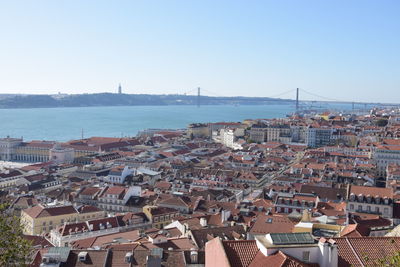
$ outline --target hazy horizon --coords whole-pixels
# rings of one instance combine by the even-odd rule
[[[2,32],[0,47],[0,94],[55,94],[59,92],[68,94],[117,92],[118,83],[122,84],[123,92],[129,94],[183,94],[199,86],[205,90],[204,95],[274,97],[293,99],[294,93],[280,94],[299,87],[328,99],[363,102],[400,103],[399,85],[400,81],[400,55],[397,50],[400,45],[400,19],[398,12],[400,5],[399,1],[309,1],[305,2],[295,1],[154,1],[150,2],[134,1],[20,1],[0,2],[0,28]],[[315,100],[325,100],[311,95],[302,95],[300,99]]]

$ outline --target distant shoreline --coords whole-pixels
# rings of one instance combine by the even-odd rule
[[[118,106],[162,106],[181,105],[185,106],[192,105],[206,105],[257,105],[280,104],[291,104],[295,102],[294,100],[262,97],[217,97],[190,95],[157,95],[135,94],[124,94],[102,93],[96,94],[62,95],[18,95],[4,96],[0,100],[0,109],[7,109],[34,108],[56,108],[79,107],[95,107]]]
[[[200,106],[221,105],[242,106],[279,105],[288,105],[295,104],[295,100],[289,99],[272,98],[264,97],[245,97],[241,96],[227,97],[218,96],[218,97],[205,96],[187,95],[159,95],[137,94],[96,93],[98,94],[50,95],[3,95],[0,99],[0,109],[22,109],[45,108],[67,108],[100,107],[113,107],[136,106],[197,106],[200,101]],[[331,103],[351,105],[353,102],[322,101],[300,100],[300,105],[309,105],[318,104],[322,105]],[[355,105],[397,105],[399,104],[363,103],[359,102]]]
[[[157,105],[150,104],[146,105],[99,105],[77,106],[49,106],[21,107],[0,107],[0,110],[22,109],[46,109],[67,108],[91,108],[106,107],[104,108],[113,107],[157,107],[178,106],[188,106],[197,107],[197,105],[191,104],[173,104]],[[236,106],[258,106],[279,105],[288,105],[293,104],[294,106],[294,103],[267,103],[263,104],[240,104]],[[234,106],[236,105],[228,104],[203,104],[199,106],[201,107],[212,106]]]

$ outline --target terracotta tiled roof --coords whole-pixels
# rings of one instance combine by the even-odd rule
[[[222,243],[226,254],[232,267],[244,267],[248,266],[253,260],[257,254],[259,250],[255,240],[241,240],[239,241],[223,241]]]
[[[78,213],[76,209],[72,206],[68,206],[50,207],[43,207],[42,205],[38,205],[31,208],[26,209],[23,211],[33,218],[44,217],[56,216],[70,214]]]
[[[375,260],[384,258],[384,257],[393,255],[400,250],[400,237],[345,237],[341,238],[334,238],[338,246],[338,253],[339,259],[338,266],[343,267],[347,267],[354,266],[352,267],[365,266],[372,266]]]
[[[61,236],[66,236],[70,234],[86,231],[88,231],[88,226],[86,222],[77,222],[79,223],[75,223],[65,224],[63,225],[57,229]]]
[[[241,235],[245,233],[244,227],[240,225],[236,225],[234,226],[222,227],[210,228],[191,230],[191,235],[193,239],[196,243],[199,248],[203,248],[205,247],[205,243],[209,240],[208,236],[213,237],[211,238],[219,237],[223,239],[227,238],[225,239],[233,240],[235,239],[232,234],[234,232]]]
[[[154,186],[156,188],[167,190],[172,187],[171,183],[170,183],[166,181],[161,181],[157,182]]]
[[[175,206],[188,207],[190,206],[180,197],[173,197],[166,199],[159,202],[157,203],[160,204],[171,205]]]
[[[357,197],[360,193],[361,194],[364,196],[370,195],[371,197],[375,197],[376,195],[382,198],[386,197],[385,196],[389,198],[393,198],[393,189],[391,188],[382,188],[376,187],[360,186],[352,185],[349,191],[349,194],[354,193]]]
[[[84,205],[77,208],[77,209],[79,213],[85,213],[98,212],[102,210],[94,206],[88,205]]]
[[[304,184],[301,188],[301,193],[313,193],[321,198],[331,200],[335,200],[342,199],[340,198],[346,199],[346,193],[347,195],[346,189],[341,189],[325,187],[315,186]]]
[[[346,237],[344,236],[350,237],[354,237],[369,236],[370,232],[370,229],[367,227],[361,224],[350,224],[343,229],[340,235],[342,237]]]
[[[28,207],[30,206],[37,205],[39,203],[37,199],[34,197],[28,196],[26,197],[19,197],[13,204],[13,205],[18,206]]]
[[[286,216],[263,215],[259,215],[256,220],[254,224],[251,228],[249,233],[256,235],[256,234],[279,233],[290,233],[292,232],[294,227],[297,222],[291,220]]]
[[[173,213],[177,213],[179,211],[177,210],[172,208],[162,207],[158,207],[150,209],[150,213],[154,216],[155,215],[160,215]]]
[[[114,187],[110,187],[105,191],[103,195],[109,194],[116,195],[120,195],[125,192],[126,188],[125,187],[115,186]]]
[[[280,251],[274,254],[269,256],[265,256],[262,252],[259,251],[249,266],[250,267],[268,266],[279,267],[309,267],[320,266],[317,264],[310,264],[304,263],[300,261],[295,258],[288,255]]]
[[[147,248],[147,249],[158,248],[162,248],[165,250],[169,250],[167,249],[172,248],[175,250],[188,250],[196,248],[195,244],[193,244],[193,242],[188,238],[184,237],[182,238],[171,238],[166,241],[168,242],[162,243],[154,244],[151,242],[143,242],[142,241],[141,246]]]
[[[65,266],[77,267],[90,266],[108,266],[110,265],[105,265],[106,259],[108,252],[109,251],[103,250],[98,250],[100,251],[92,250],[88,250],[84,251],[87,252],[86,260],[82,262],[78,260],[78,254],[82,251],[76,250],[71,250]]]
[[[27,235],[23,235],[23,238],[28,240],[32,242],[32,246],[35,247],[43,247],[41,248],[48,247],[53,247],[53,245],[43,237],[41,236]]]
[[[376,215],[361,213],[354,213],[353,219],[352,220],[357,223],[367,227],[384,227],[391,226],[392,224],[391,220],[378,216],[380,215]]]
[[[101,236],[82,239],[75,241],[71,244],[73,248],[82,249],[90,248],[98,246],[98,247],[102,247],[113,242],[115,240],[120,238],[121,239],[125,239],[125,240],[134,242],[140,238],[140,234],[138,230],[133,230],[131,231],[123,232],[110,234]]]

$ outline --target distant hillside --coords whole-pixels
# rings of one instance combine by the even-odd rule
[[[189,95],[157,95],[135,94],[124,94],[100,93],[98,94],[89,94],[63,95],[62,97],[47,95],[16,95],[0,98],[0,108],[39,108],[62,107],[79,107],[102,106],[119,106],[154,105],[197,105],[197,96]],[[201,105],[258,105],[275,103],[273,104],[284,104],[293,103],[293,100],[256,97],[215,97],[201,96]]]

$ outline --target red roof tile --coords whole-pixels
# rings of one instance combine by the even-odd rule
[[[227,256],[232,267],[243,267],[248,266],[252,262],[259,250],[255,240],[242,240],[238,241],[222,241],[224,248],[225,252]]]

